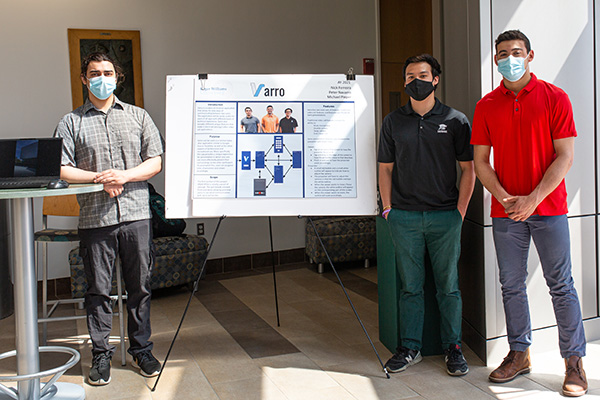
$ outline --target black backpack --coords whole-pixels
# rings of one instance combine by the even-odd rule
[[[165,216],[165,200],[163,196],[156,191],[152,184],[148,183],[149,190],[150,206],[152,217],[153,238],[169,236],[182,236],[186,226],[185,220],[181,219],[167,219]]]

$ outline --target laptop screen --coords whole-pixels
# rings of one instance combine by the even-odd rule
[[[42,139],[6,139],[0,140],[0,178],[24,177],[59,177],[62,153],[62,138],[44,138]]]

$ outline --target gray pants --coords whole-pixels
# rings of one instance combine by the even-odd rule
[[[531,326],[528,299],[526,289],[528,255],[531,238],[534,240],[542,266],[543,274],[550,292],[558,328],[560,353],[564,359],[574,355],[582,358],[586,352],[586,342],[579,301],[571,273],[570,242],[567,215],[553,216],[542,216],[534,215],[523,221],[518,222],[507,218],[493,218],[493,232],[498,261],[509,344],[511,350],[524,351],[531,345]]]
[[[109,344],[113,316],[110,304],[110,295],[115,262],[118,253],[121,261],[122,272],[127,292],[128,336],[130,345],[128,352],[133,355],[139,352],[152,349],[150,317],[150,305],[151,295],[150,282],[153,260],[151,248],[152,235],[150,219],[141,221],[126,222],[106,227],[79,230],[80,242],[80,254],[83,260],[88,289],[85,298],[88,328],[92,343],[94,355],[107,352],[112,355],[116,347]]]

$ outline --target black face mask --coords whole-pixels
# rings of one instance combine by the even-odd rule
[[[432,82],[424,81],[419,79],[415,79],[405,86],[405,91],[409,96],[417,101],[421,101],[428,97],[435,89]]]

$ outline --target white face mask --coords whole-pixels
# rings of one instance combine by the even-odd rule
[[[107,77],[102,75],[100,76],[88,79],[89,84],[88,88],[93,95],[100,100],[107,100],[116,88],[116,77]]]

